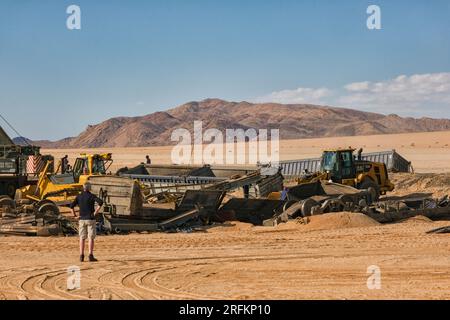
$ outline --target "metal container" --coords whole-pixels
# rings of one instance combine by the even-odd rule
[[[284,161],[280,161],[280,165],[282,169],[281,172],[283,176],[288,177],[295,176],[299,176],[306,170],[310,172],[315,172],[320,171],[320,166],[321,158],[311,158],[309,159],[292,160]]]
[[[362,159],[369,161],[385,163],[388,170],[394,172],[408,172],[412,171],[411,162],[404,158],[394,150],[386,151],[370,153],[362,154]]]

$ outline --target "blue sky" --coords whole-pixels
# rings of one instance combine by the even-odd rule
[[[354,0],[342,1],[198,0],[124,1],[0,0],[0,111],[23,135],[35,139],[57,139],[77,134],[89,124],[94,124],[114,116],[136,116],[170,108],[189,101],[213,97],[236,101],[306,102],[341,106],[377,112],[416,116],[448,117],[450,102],[450,0],[417,1],[366,1]],[[366,9],[372,3],[381,7],[382,30],[368,30],[366,26]],[[66,9],[71,3],[81,7],[81,30],[67,30],[66,25]]]

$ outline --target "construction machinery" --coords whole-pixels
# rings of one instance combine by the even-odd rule
[[[13,197],[17,189],[31,183],[28,178],[27,171],[27,163],[28,157],[38,155],[40,151],[40,147],[28,145],[24,146],[16,145],[0,126],[0,195],[3,195]]]
[[[362,149],[359,149],[357,155],[353,155],[356,149],[350,148],[342,149],[325,150],[322,155],[321,159],[320,170],[314,173],[306,172],[297,179],[298,184],[324,180],[354,187],[358,189],[366,189],[370,191],[373,201],[378,200],[379,196],[394,189],[394,184],[389,180],[388,171],[385,164],[361,159]]]
[[[81,154],[76,160],[71,170],[61,174],[54,173],[50,170],[53,164],[52,160],[48,161],[45,167],[39,175],[39,179],[35,185],[28,185],[17,190],[15,197],[19,200],[27,199],[37,203],[45,202],[51,202],[57,205],[66,205],[73,201],[74,197],[82,191],[83,185],[90,177],[106,175],[108,169],[112,163],[112,153],[104,154]],[[59,169],[61,164],[57,164]]]

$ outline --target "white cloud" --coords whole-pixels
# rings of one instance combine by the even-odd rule
[[[365,82],[357,82],[346,85],[345,88],[349,91],[358,91],[365,90],[369,88],[369,82],[367,81],[363,81]]]
[[[305,103],[316,104],[320,104],[324,103],[324,98],[331,95],[331,90],[324,88],[319,88],[315,89],[311,88],[304,88],[300,87],[292,90],[284,90],[273,92],[271,94],[254,99],[254,101],[259,103],[266,102],[273,102],[287,104],[300,104]]]
[[[348,107],[368,109],[373,111],[419,115],[420,114],[425,115],[429,113],[435,114],[439,113],[444,114],[444,111],[450,109],[450,73],[434,73],[432,74],[417,74],[409,76],[401,75],[393,79],[377,82],[365,82],[351,83],[345,86],[347,92],[337,99],[337,103]]]
[[[300,88],[293,90],[285,90],[277,91],[254,100],[256,102],[301,103],[324,104],[351,108],[383,113],[397,113],[401,115],[420,116],[449,117],[450,105],[450,73],[435,73],[407,75],[401,75],[391,79],[376,82],[368,81],[349,83],[340,90],[332,90],[328,88]]]

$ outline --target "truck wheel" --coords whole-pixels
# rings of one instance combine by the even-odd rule
[[[370,194],[371,202],[374,202],[379,200],[380,194],[380,189],[378,185],[374,182],[371,180],[366,180],[360,185],[360,189],[364,189],[368,190],[369,194]]]

